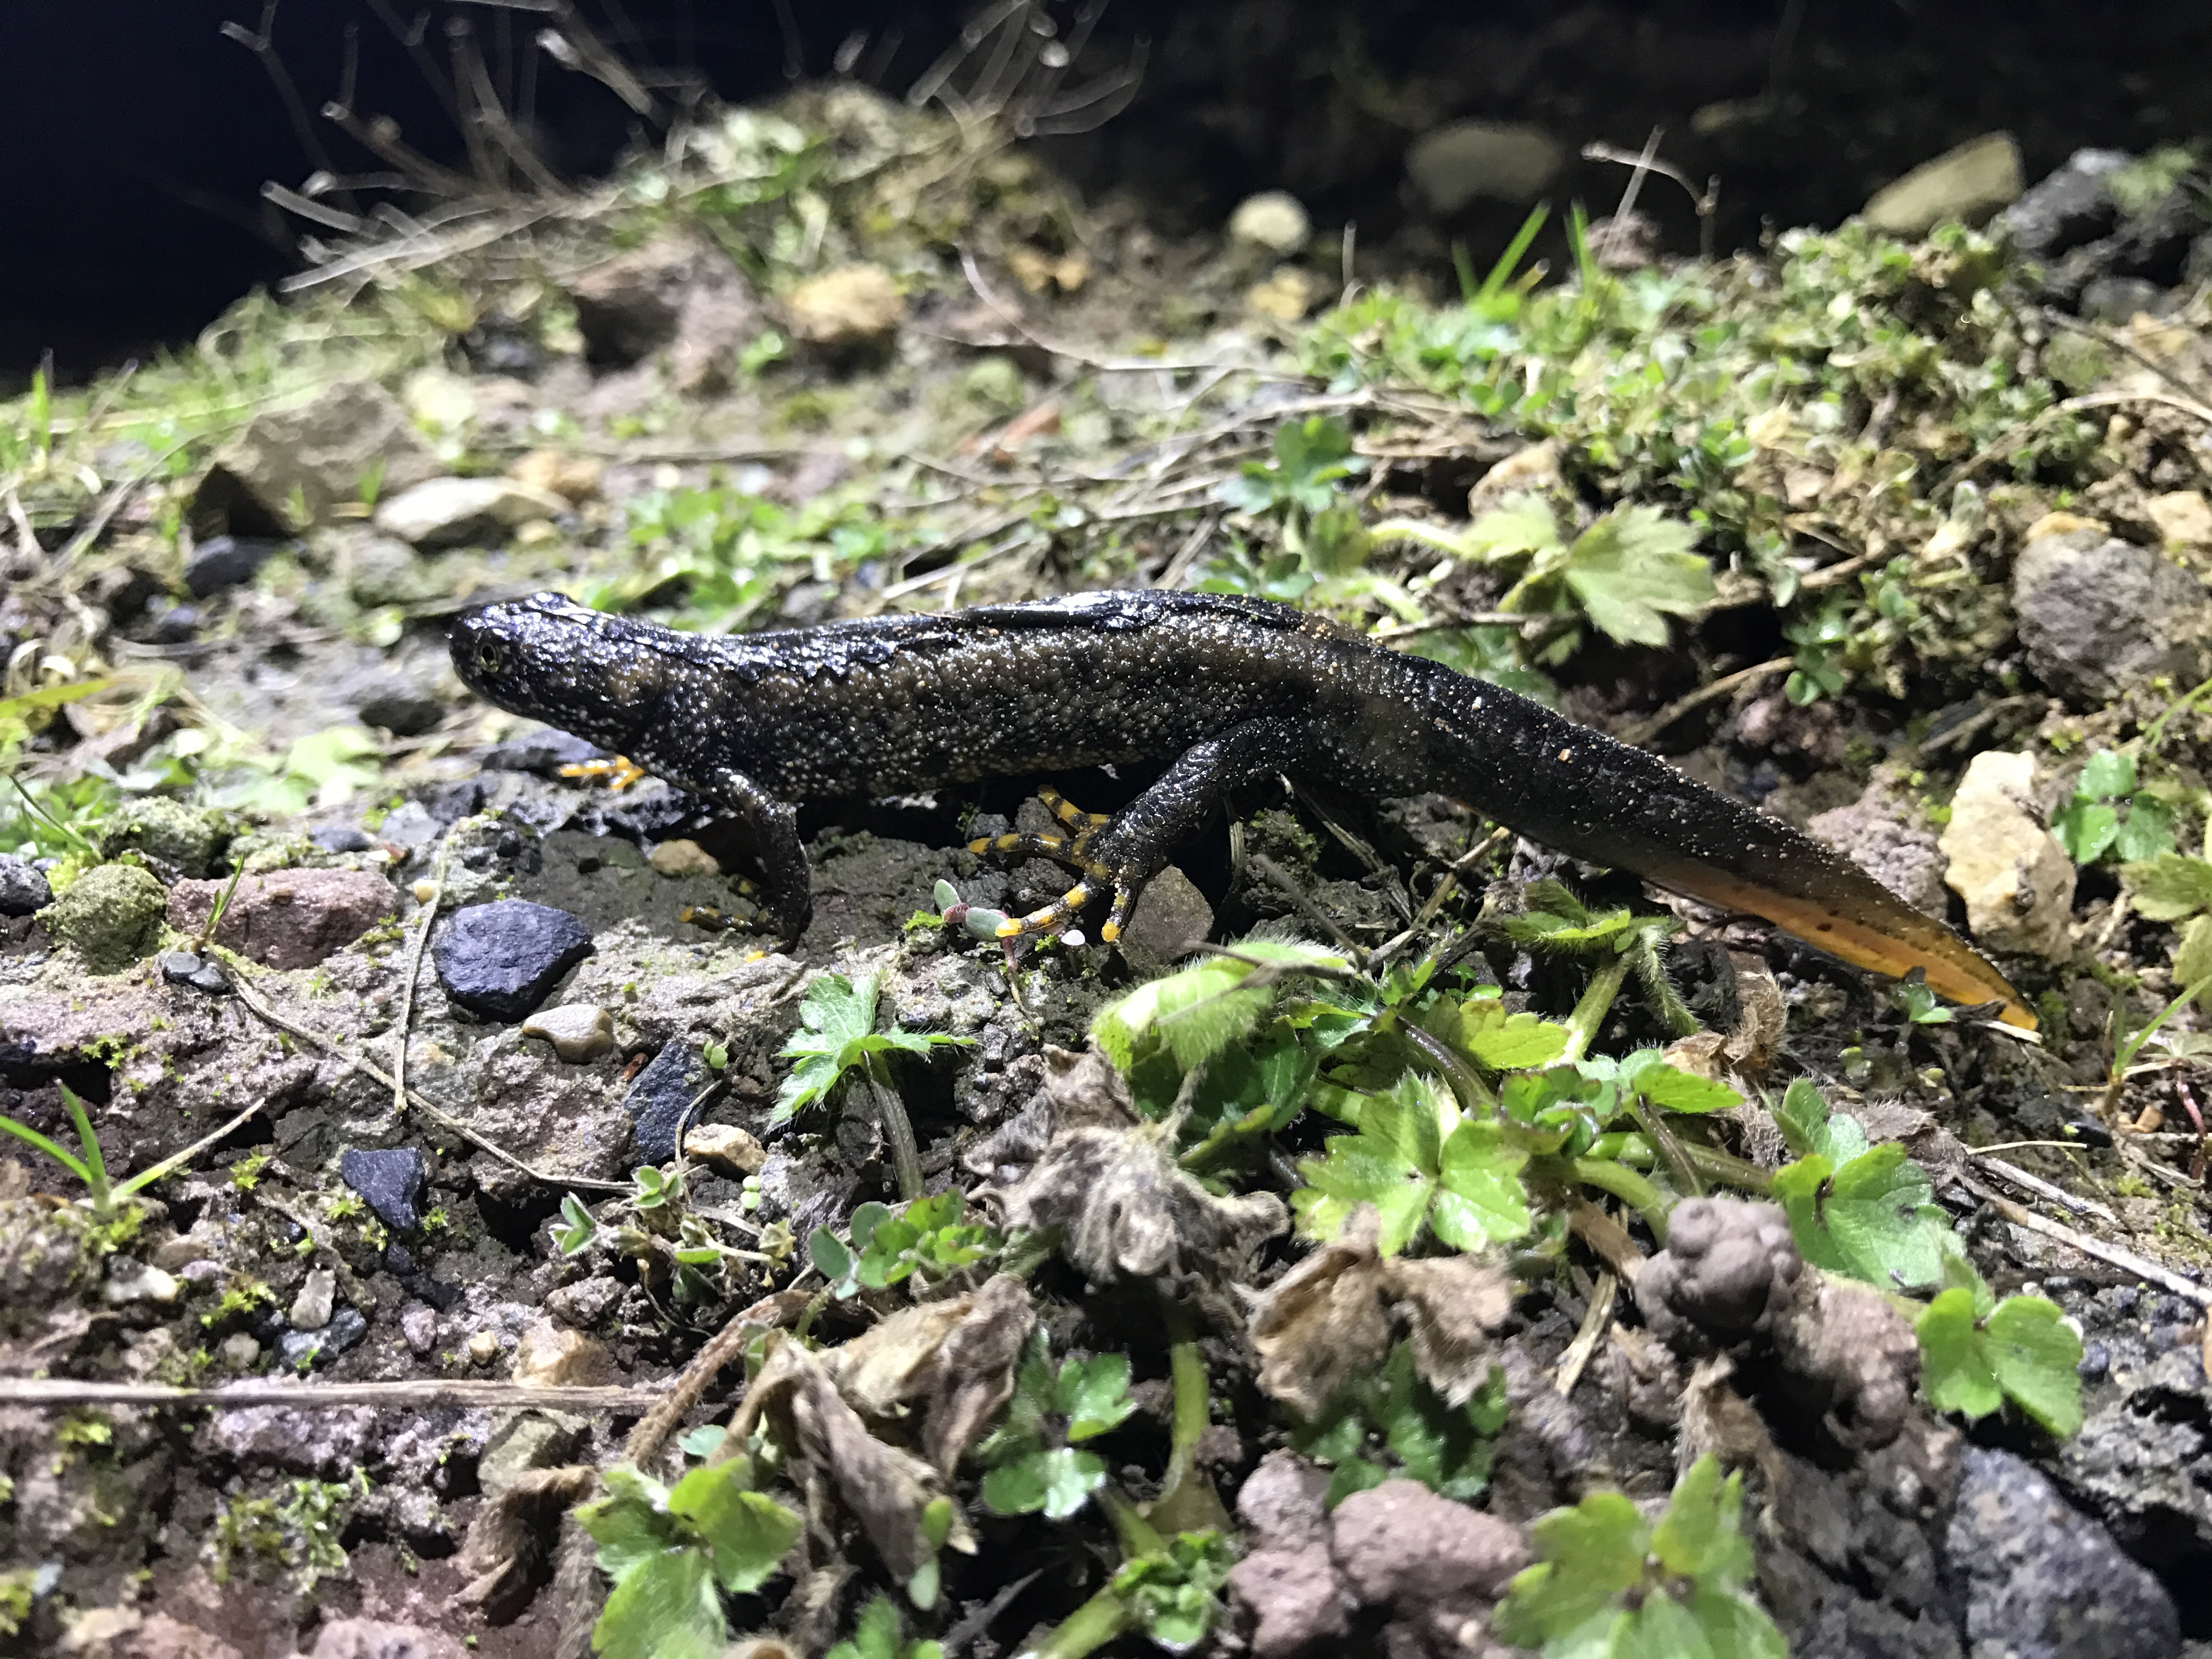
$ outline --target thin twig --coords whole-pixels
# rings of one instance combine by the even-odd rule
[[[1969,1154],[1984,1168],[2015,1187],[2061,1206],[2076,1216],[2091,1216],[2109,1224],[2118,1224],[2119,1218],[2110,1208],[2099,1201],[2077,1197],[2052,1183],[1984,1151],[1970,1150]]]
[[[392,1087],[394,1079],[368,1059],[346,1053],[332,1039],[283,1014],[252,988],[244,960],[222,945],[210,945],[232,990],[246,1007],[269,1024],[319,1048],[341,1062],[340,1078],[346,1070],[358,1068],[377,1082]],[[628,1194],[631,1190],[630,1183],[542,1171],[445,1112],[416,1091],[410,1090],[405,1097],[408,1105],[460,1139],[534,1182],[557,1188]]]
[[[1563,1398],[1570,1396],[1611,1322],[1620,1281],[1613,1273],[1601,1271],[1590,1294],[1585,1315],[1577,1334],[1561,1357],[1554,1385],[1557,1394]]]
[[[1969,1180],[1964,1183],[2006,1221],[2054,1240],[2089,1256],[2154,1284],[2202,1307],[2212,1307],[2212,1291],[2119,1245],[2112,1244],[2039,1214]]]
[[[1795,659],[1783,657],[1759,664],[1728,674],[1669,703],[1652,715],[1626,727],[1619,735],[1621,743],[1639,747],[1697,708],[1724,696],[1738,688],[1790,670]]]
[[[395,1024],[397,1034],[392,1078],[394,1112],[404,1116],[409,1099],[405,1079],[415,992],[424,951],[444,896],[443,887],[451,846],[450,834],[441,841],[439,854],[429,879],[432,892],[422,901],[422,919],[410,943],[400,988],[400,1002]]]
[[[738,1313],[696,1354],[675,1383],[635,1427],[624,1447],[625,1460],[642,1469],[657,1455],[678,1423],[696,1406],[726,1364],[739,1358],[755,1332],[779,1328],[796,1318],[810,1300],[809,1292],[788,1287],[763,1298]]]

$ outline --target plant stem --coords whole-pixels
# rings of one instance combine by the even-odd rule
[[[1705,1188],[1700,1175],[1687,1156],[1682,1142],[1666,1128],[1644,1100],[1632,1092],[1627,1098],[1630,1113],[1648,1140],[1660,1152],[1686,1196],[1703,1196]]]
[[[1602,1025],[1627,972],[1629,963],[1626,955],[1617,954],[1596,970],[1566,1022],[1569,1038],[1562,1060],[1569,1063],[1583,1059]]]
[[[1399,1030],[1405,1041],[1448,1080],[1464,1113],[1489,1117],[1498,1109],[1498,1099],[1466,1059],[1440,1039],[1407,1019],[1400,1022]]]
[[[1161,1535],[1121,1490],[1110,1481],[1097,1490],[1095,1498],[1114,1526],[1126,1560],[1160,1553],[1166,1546]]]
[[[1135,1623],[1134,1614],[1125,1600],[1109,1585],[1087,1601],[1037,1644],[1023,1650],[1018,1659],[1082,1659],[1127,1632]]]
[[[1196,1449],[1209,1425],[1209,1379],[1204,1357],[1188,1310],[1163,1297],[1162,1310],[1165,1334],[1169,1340],[1172,1394],[1170,1453],[1159,1497],[1148,1506],[1148,1519],[1157,1532],[1180,1533],[1231,1524],[1212,1482],[1197,1467]]]
[[[57,1085],[80,1138],[85,1157],[78,1170],[88,1187],[93,1212],[102,1222],[110,1219],[115,1206],[100,1146],[81,1098],[65,1084]]]
[[[1638,1211],[1663,1248],[1666,1237],[1667,1200],[1658,1188],[1636,1171],[1619,1164],[1584,1158],[1572,1160],[1570,1165],[1573,1177],[1583,1184],[1600,1188],[1622,1200]]]
[[[924,1195],[924,1181],[912,1124],[880,1055],[872,1053],[866,1058],[863,1073],[876,1108],[902,1200],[910,1202]]]

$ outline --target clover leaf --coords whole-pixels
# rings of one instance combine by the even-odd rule
[[[757,1589],[775,1572],[803,1528],[799,1517],[750,1486],[750,1468],[744,1459],[693,1468],[672,1489],[626,1465],[603,1473],[607,1495],[577,1509],[578,1522],[599,1544],[598,1564],[614,1583],[593,1634],[595,1650],[613,1659],[719,1659],[727,1636],[717,1589],[740,1595]]]
[[[1066,1358],[1054,1372],[1042,1330],[1030,1337],[1003,1421],[977,1448],[988,1469],[980,1486],[983,1502],[994,1514],[1043,1513],[1048,1519],[1062,1520],[1078,1512],[1108,1478],[1104,1460],[1075,1445],[1115,1429],[1137,1408],[1127,1392],[1131,1364],[1126,1354],[1102,1354],[1085,1359]]]
[[[2041,1297],[2010,1296],[1991,1308],[1978,1308],[1975,1288],[1955,1285],[1936,1296],[1915,1324],[1923,1350],[1923,1384],[1929,1400],[1939,1410],[1959,1412],[1972,1420],[1988,1416],[2008,1398],[2042,1427],[2061,1438],[2076,1432],[2083,1422],[2079,1374],[2082,1346],[2056,1304]]]

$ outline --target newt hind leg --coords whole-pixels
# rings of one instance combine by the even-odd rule
[[[1115,898],[1099,938],[1108,945],[1118,942],[1144,884],[1165,864],[1175,848],[1197,833],[1233,787],[1277,768],[1285,756],[1297,753],[1302,730],[1290,720],[1263,718],[1246,722],[1188,750],[1151,787],[1118,814],[1083,813],[1048,787],[1039,796],[1073,836],[1013,834],[970,842],[970,852],[1018,852],[1053,859],[1080,872],[1082,878],[1055,902],[1022,917],[1010,917],[999,931],[1002,939],[1058,931],[1110,884]]]

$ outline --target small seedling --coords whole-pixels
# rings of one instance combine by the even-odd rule
[[[2093,864],[2110,852],[2127,863],[2157,859],[2174,849],[2174,825],[2170,810],[2154,793],[2137,788],[2137,765],[2134,756],[2123,750],[2093,753],[2079,775],[2068,800],[2052,817],[2050,828],[2075,864]]]
[[[1595,1492],[1573,1508],[1553,1510],[1530,1528],[1539,1561],[1516,1576],[1492,1623],[1495,1634],[1520,1645],[1540,1649],[1546,1659],[1709,1653],[1734,1659],[1786,1659],[1787,1647],[1774,1623],[1746,1592],[1753,1568],[1751,1547],[1740,1530],[1741,1476],[1722,1474],[1718,1461],[1708,1452],[1678,1482],[1666,1512],[1655,1526],[1620,1492]]]
[[[1503,1372],[1493,1367],[1487,1382],[1461,1407],[1451,1407],[1418,1376],[1410,1341],[1401,1341],[1379,1369],[1355,1378],[1322,1415],[1293,1438],[1299,1453],[1334,1469],[1324,1502],[1331,1508],[1352,1492],[1371,1487],[1399,1474],[1421,1482],[1440,1495],[1460,1501],[1473,1500],[1487,1486],[1494,1439],[1504,1425],[1508,1411]]]
[[[1923,1355],[1923,1388],[1937,1410],[1959,1412],[1971,1420],[1988,1416],[2008,1399],[2045,1430],[2063,1439],[2079,1431],[2083,1419],[2079,1370],[2083,1346],[2057,1304],[2041,1297],[2014,1295],[1999,1301],[1968,1261],[1954,1255],[1945,1263],[1949,1284],[1921,1314],[1916,1325]]]
[[[830,1648],[826,1659],[943,1659],[943,1644],[933,1639],[904,1640],[903,1615],[895,1601],[878,1593],[863,1610],[850,1637]]]
[[[857,1206],[848,1225],[848,1243],[826,1227],[816,1229],[808,1240],[809,1257],[841,1300],[864,1288],[882,1289],[916,1275],[926,1285],[991,1255],[1002,1243],[996,1232],[984,1224],[963,1222],[963,1196],[956,1188],[912,1203],[896,1213],[878,1202]]]
[[[986,1506],[1000,1516],[1042,1512],[1048,1520],[1063,1520],[1076,1513],[1107,1480],[1103,1459],[1077,1446],[1119,1425],[1136,1407],[1127,1393],[1131,1364],[1125,1354],[1097,1355],[1087,1360],[1067,1358],[1054,1374],[1042,1331],[1030,1338],[1004,1419],[977,1449],[988,1468],[980,1492]]]
[[[694,1468],[671,1487],[625,1465],[602,1473],[607,1495],[576,1510],[577,1520],[599,1544],[598,1562],[613,1584],[593,1633],[594,1650],[610,1659],[719,1659],[728,1636],[719,1593],[750,1594],[772,1577],[804,1528],[799,1517],[752,1487],[750,1461],[738,1457]]]

